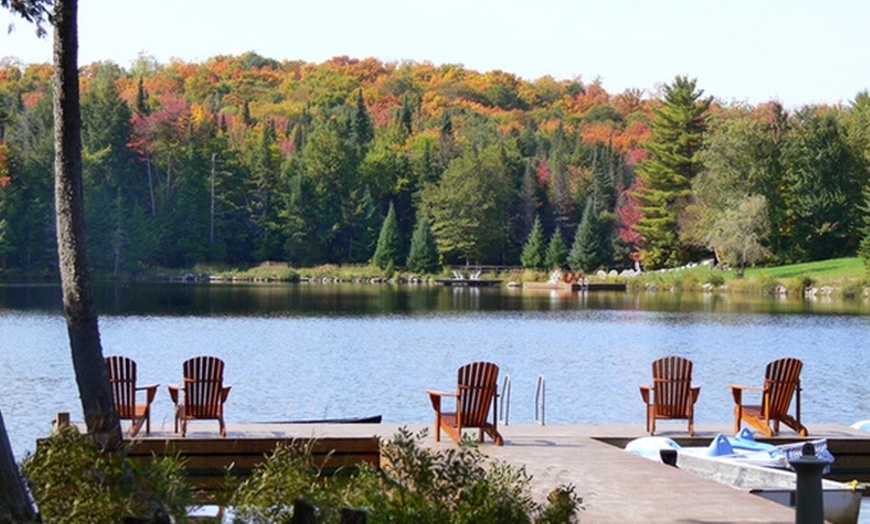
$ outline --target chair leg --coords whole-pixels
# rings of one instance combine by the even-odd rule
[[[134,418],[132,421],[130,433],[130,438],[135,437],[138,433],[142,426],[144,421],[144,417],[140,417],[138,418]]]
[[[220,433],[221,437],[226,437],[226,431],[225,424],[223,418],[219,418],[218,421],[219,421]]]
[[[439,412],[436,412],[435,419],[435,440],[436,442],[440,442],[441,423],[441,417]]]

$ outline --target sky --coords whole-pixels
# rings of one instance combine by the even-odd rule
[[[634,87],[653,97],[678,74],[697,79],[698,88],[723,102],[756,104],[775,99],[790,109],[809,104],[849,104],[861,90],[870,89],[870,1],[856,0],[453,0],[422,2],[415,0],[265,0],[245,2],[219,0],[79,0],[79,64],[108,60],[129,69],[141,54],[165,64],[174,59],[201,63],[216,55],[237,55],[251,51],[272,59],[320,63],[335,56],[372,57],[388,62],[405,61],[458,64],[476,71],[502,70],[531,81],[547,75],[559,80],[598,81],[612,95]],[[38,40],[31,25],[0,11],[0,28],[15,23],[12,33],[0,32],[0,58],[14,57],[24,64],[51,62],[51,36]]]

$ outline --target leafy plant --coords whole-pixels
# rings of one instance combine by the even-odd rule
[[[115,523],[134,518],[154,519],[168,512],[177,518],[184,518],[191,492],[185,482],[182,464],[176,458],[162,458],[145,467],[138,467],[122,453],[104,453],[99,446],[83,435],[73,426],[65,426],[39,445],[34,453],[25,457],[21,469],[44,522],[51,523]]]
[[[704,283],[709,284],[713,286],[721,286],[725,284],[725,280],[724,276],[720,273],[711,271],[702,277]]]
[[[318,483],[319,470],[310,465],[310,447],[301,447],[292,445],[281,445],[267,458],[265,463],[255,469],[250,477],[241,484],[231,498],[231,505],[235,507],[238,516],[243,522],[254,523],[290,522],[293,515],[293,501],[298,497],[303,497],[314,503],[322,502],[323,484]]]
[[[293,501],[301,497],[317,506],[319,522],[339,522],[341,506],[365,510],[367,522],[450,523],[564,523],[571,522],[581,502],[570,485],[557,488],[546,507],[541,507],[530,496],[530,477],[524,470],[486,457],[468,440],[458,448],[435,450],[421,445],[425,430],[415,435],[403,427],[392,439],[382,445],[383,470],[365,464],[354,471],[341,471],[333,477],[319,478],[320,469],[311,466],[309,449],[288,446],[279,448],[237,491],[232,501],[244,522],[291,522]]]
[[[847,300],[857,300],[861,299],[865,292],[864,289],[864,284],[860,282],[855,282],[844,286],[841,290],[840,293],[842,297]]]

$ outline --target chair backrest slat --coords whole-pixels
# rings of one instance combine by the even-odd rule
[[[769,412],[765,415],[769,418],[780,418],[787,415],[792,399],[799,385],[799,377],[802,367],[802,362],[794,358],[783,358],[771,362],[766,366],[764,387],[768,397]]]
[[[216,357],[206,356],[198,356],[185,361],[183,365],[184,387],[185,398],[184,402],[185,416],[189,418],[215,418],[221,415],[223,406],[222,399],[224,362]]]
[[[497,390],[498,366],[489,362],[475,362],[461,367],[458,371],[458,386],[457,413],[460,418],[460,425],[466,427],[478,427],[485,424]]]
[[[137,365],[132,359],[121,356],[109,356],[104,359],[106,366],[115,401],[115,406],[120,418],[125,419],[131,418],[135,416],[135,398],[137,374]]]
[[[661,417],[675,417],[684,416],[692,403],[691,384],[693,363],[689,360],[678,356],[667,356],[652,362],[653,388],[653,396],[656,414]]]

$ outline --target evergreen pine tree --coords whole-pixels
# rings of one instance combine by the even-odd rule
[[[147,115],[151,112],[148,104],[149,94],[144,88],[143,79],[141,75],[138,81],[138,85],[136,103],[135,108],[136,112],[142,115]]]
[[[403,99],[402,107],[401,107],[399,120],[402,126],[405,130],[408,135],[411,135],[413,132],[413,108],[407,96],[406,95]]]
[[[351,263],[364,263],[369,260],[376,248],[376,244],[379,234],[379,229],[382,225],[379,211],[370,190],[366,188],[351,191],[347,203],[353,202],[353,206],[348,206],[345,220],[348,225],[347,234],[350,243],[347,258]],[[400,260],[401,256],[395,259],[393,265]],[[401,241],[399,241],[399,251],[401,251]]]
[[[549,269],[560,268],[565,268],[567,265],[567,260],[569,252],[562,236],[558,229],[555,229],[550,237],[545,255],[545,261],[546,265]]]
[[[545,252],[543,228],[539,217],[536,217],[531,231],[523,248],[521,255],[521,265],[526,269],[542,270],[546,268],[545,261]]]
[[[250,127],[255,123],[250,112],[250,108],[249,101],[245,100],[243,104],[242,111],[242,120],[246,127]]]
[[[864,191],[864,205],[862,209],[863,213],[864,213],[862,233],[862,238],[859,245],[858,253],[861,259],[863,260],[868,271],[870,274],[870,189]]]
[[[601,222],[594,212],[594,204],[588,198],[581,221],[577,228],[574,240],[568,258],[568,264],[573,271],[583,270],[585,272],[589,272],[602,266],[606,262]]]
[[[556,227],[564,234],[569,234],[575,227],[574,219],[576,212],[568,179],[567,166],[571,152],[568,146],[563,126],[561,122],[554,134],[550,154],[550,170],[551,174],[550,193],[550,201],[552,208],[553,217]]]
[[[531,231],[535,221],[538,219],[537,211],[540,205],[537,193],[537,182],[532,162],[528,161],[526,165],[522,180],[520,192],[520,206],[521,210],[520,221],[520,230],[521,238],[527,236]]]
[[[426,215],[421,214],[413,232],[409,255],[407,261],[407,266],[408,270],[418,273],[432,273],[438,270],[440,266],[438,253],[434,235],[433,235],[429,221]]]
[[[401,238],[394,206],[391,202],[388,213],[383,223],[379,236],[376,249],[371,261],[375,265],[381,269],[389,272],[399,264],[401,255],[402,247]]]
[[[689,254],[680,242],[678,231],[679,213],[691,191],[691,182],[703,167],[698,154],[702,150],[704,132],[707,126],[707,116],[712,98],[701,99],[702,90],[696,90],[696,81],[678,75],[673,84],[665,87],[665,95],[662,105],[654,110],[650,140],[646,147],[649,155],[637,168],[644,188],[637,196],[641,204],[642,216],[636,225],[637,231],[643,235],[641,256],[645,265],[651,268],[677,266],[685,262]]]
[[[359,152],[361,158],[374,137],[374,129],[368,112],[365,105],[362,90],[359,89],[355,106],[352,112],[350,124],[351,128],[351,138],[355,147]]]

